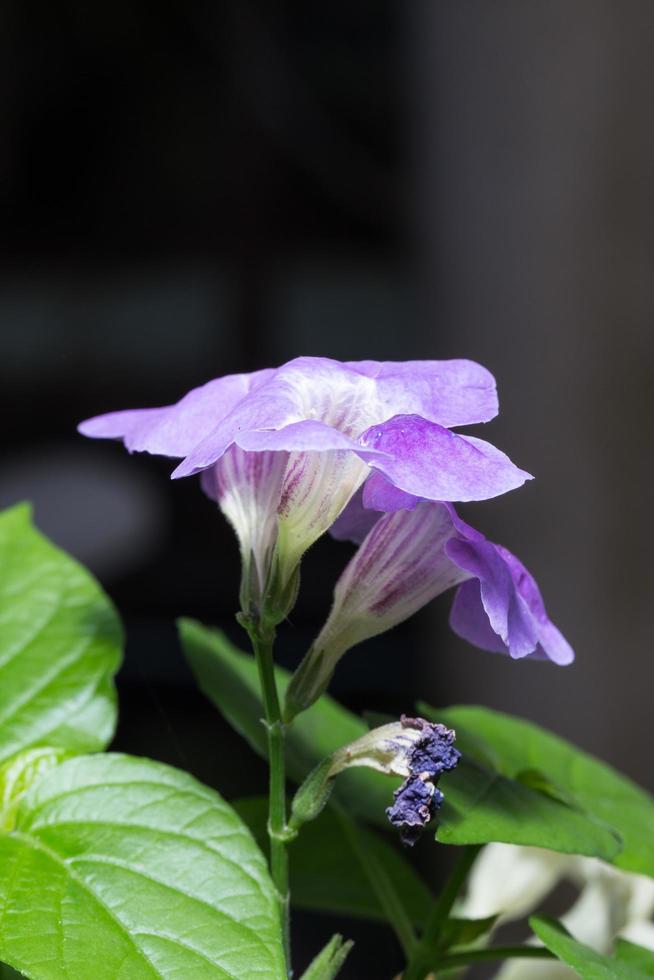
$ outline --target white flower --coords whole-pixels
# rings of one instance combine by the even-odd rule
[[[475,862],[469,880],[467,893],[457,910],[458,914],[471,919],[497,915],[499,924],[523,917],[533,912],[560,881],[565,879],[580,887],[579,897],[561,919],[562,923],[578,941],[603,954],[610,954],[617,938],[622,938],[654,950],[654,879],[622,871],[597,859],[561,854],[542,849],[494,843],[485,847]],[[496,976],[500,980],[561,980],[577,976],[574,971],[557,961],[516,960],[506,963]]]

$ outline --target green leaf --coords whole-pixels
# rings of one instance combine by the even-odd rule
[[[463,757],[455,771],[444,775],[439,784],[446,798],[438,817],[437,840],[450,844],[483,844],[493,841],[542,847],[561,852],[594,856],[609,860],[614,858],[621,846],[620,839],[612,829],[584,813],[529,787],[476,764],[473,760]]]
[[[455,771],[442,777],[441,784],[447,800],[439,815],[438,840],[452,844],[484,843],[494,841],[517,843],[612,859],[621,845],[612,828],[542,792],[478,764],[462,740],[458,744],[473,757],[462,759]],[[256,666],[252,657],[236,650],[220,632],[208,629],[191,620],[181,620],[179,629],[187,658],[202,690],[263,758],[266,750]],[[287,736],[289,776],[299,782],[326,756],[368,732],[368,725],[325,695],[292,723]],[[353,815],[387,826],[384,813],[392,797],[393,782],[386,776],[360,767],[340,774],[334,785],[334,798],[344,804]],[[276,667],[276,675],[281,694],[289,683],[289,673]],[[449,714],[425,708],[425,714],[451,725]],[[486,762],[494,755],[490,749],[486,753]],[[479,748],[479,738],[471,741]]]
[[[333,779],[329,778],[330,771],[333,763],[333,756],[328,756],[312,770],[306,780],[302,783],[292,799],[290,811],[289,829],[293,831],[298,830],[305,824],[317,818],[326,805],[333,789]]]
[[[314,822],[304,825],[299,835],[289,846],[292,901],[294,907],[383,921],[383,909],[352,847],[343,833],[337,817],[328,807]],[[376,833],[361,828],[360,833],[388,876],[414,923],[419,926],[423,925],[433,899],[428,889],[402,854]],[[262,848],[267,849],[267,804],[264,798],[249,798],[235,802],[234,807],[253,833]]]
[[[191,619],[181,619],[178,624],[185,655],[201,689],[236,731],[240,733],[260,756],[267,758],[265,731],[261,722],[263,711],[260,698],[258,673],[253,657],[235,648],[221,631],[206,628]],[[289,777],[300,784],[315,766],[337,749],[365,734],[369,730],[364,721],[348,711],[325,694],[319,701],[295,720],[289,730],[287,738],[287,764]],[[339,776],[334,788],[334,797],[347,804],[350,814],[366,817],[386,827],[385,807],[391,804],[393,784],[387,776],[365,769],[346,771]],[[277,666],[275,673],[279,690],[282,697],[290,680],[290,673]]]
[[[35,980],[68,980],[73,977],[100,980],[200,980],[257,977],[279,980],[285,976],[278,902],[260,850],[236,813],[216,794],[186,774],[152,761],[117,755],[75,757],[46,773],[24,796],[19,806],[15,832],[0,837],[0,958]]]
[[[615,953],[615,958],[618,962],[628,964],[639,970],[643,976],[650,977],[654,977],[654,951],[645,948],[623,939],[619,939],[616,944]]]
[[[579,808],[577,801],[560,787],[552,783],[540,770],[534,769],[522,770],[515,774],[515,780],[520,783],[569,806]],[[501,768],[496,765],[495,768]]]
[[[0,689],[3,695],[0,710],[0,763],[26,748],[47,745],[77,752],[95,751],[104,748],[113,735],[116,718],[116,699],[112,678],[120,663],[122,642],[121,625],[112,605],[90,574],[32,527],[29,506],[20,505],[0,513]]]
[[[439,949],[445,950],[468,945],[480,937],[491,931],[499,916],[495,915],[486,918],[478,919],[466,919],[453,917],[446,920],[439,937]]]
[[[20,801],[31,785],[49,770],[64,761],[70,755],[67,751],[59,748],[43,747],[44,748],[29,749],[13,757],[0,767],[0,830],[11,831],[15,825],[16,813]]]
[[[338,974],[353,945],[352,941],[344,942],[342,935],[336,934],[314,959],[302,976],[299,980],[333,980]]]
[[[617,771],[559,737],[527,721],[477,706],[458,706],[441,711],[422,706],[425,713],[457,729],[457,745],[473,758],[477,758],[475,745],[481,737],[490,746],[504,775],[516,779],[526,770],[539,770],[561,797],[571,799],[598,821],[602,821],[616,830],[622,838],[623,848],[613,859],[613,863],[626,870],[654,875],[654,798]]]
[[[652,974],[643,971],[637,962],[608,957],[598,953],[574,939],[560,923],[553,919],[542,917],[533,917],[528,920],[534,932],[548,949],[560,960],[570,967],[584,980],[639,980]],[[645,955],[648,951],[638,949]]]

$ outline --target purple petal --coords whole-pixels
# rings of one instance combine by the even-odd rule
[[[247,429],[243,431],[234,431],[226,435],[227,424],[220,426],[218,430],[202,441],[173,472],[173,478],[179,478],[195,474],[212,465],[221,458],[230,446],[235,445],[248,452],[267,451],[302,452],[358,451],[358,444],[342,432],[317,420],[300,420],[276,429]]]
[[[421,502],[421,498],[415,497],[400,490],[393,485],[380,473],[372,472],[361,489],[359,489],[330,530],[330,534],[337,540],[349,540],[359,545],[380,517],[380,512],[391,513],[400,510],[412,510]]]
[[[513,657],[520,658],[534,652],[537,644],[536,625],[525,603],[521,598],[515,586],[510,568],[497,547],[488,541],[472,542],[453,539],[447,546],[448,555],[457,565],[478,579],[481,585],[481,600],[492,629],[503,641]]]
[[[542,650],[546,657],[558,665],[565,666],[573,662],[575,658],[574,650],[573,649],[555,625],[551,621],[547,620],[547,622],[541,624],[539,631],[539,646],[537,653]]]
[[[451,629],[460,637],[480,649],[492,652],[509,654],[509,650],[507,646],[492,628],[487,614],[481,599],[479,579],[471,579],[460,585],[456,592],[452,606],[449,621]]]
[[[418,411],[436,422],[459,424],[492,417],[497,409],[494,381],[491,375],[473,362],[410,362],[403,364],[368,362],[345,364],[325,358],[301,357],[289,362],[273,372],[249,397],[245,398],[198,442],[174,474],[179,477],[193,474],[215,463],[233,442],[249,451],[272,450],[324,452],[333,449],[354,449],[359,436],[374,423],[383,423],[392,416]],[[367,460],[375,447],[367,445]]]
[[[447,509],[454,527],[457,532],[464,538],[470,541],[485,541],[486,539],[482,533],[473,528],[460,518],[454,507],[451,503],[443,503]]]
[[[454,537],[446,545],[446,553],[458,566],[475,577],[459,587],[451,612],[450,625],[457,634],[483,649],[508,653],[515,659],[530,655],[545,656],[560,665],[569,664],[575,657],[570,646],[548,617],[540,592],[533,578],[518,559],[506,549],[486,541],[472,541]]]
[[[553,661],[562,665],[571,663],[574,659],[574,651],[555,625],[549,619],[541,593],[534,578],[519,559],[503,546],[497,545],[498,550],[510,569],[512,578],[518,592],[528,607],[537,625],[537,629],[539,645],[546,656]]]
[[[397,416],[382,424],[371,427],[359,440],[364,448],[360,454],[371,466],[384,474],[397,487],[415,496],[438,501],[467,501],[489,499],[521,486],[531,476],[516,467],[503,453],[482,440],[461,436],[439,425],[414,415]],[[367,449],[385,452],[389,458],[367,457]]]
[[[147,440],[148,434],[154,430],[168,411],[169,407],[128,410],[119,411],[98,416],[88,419],[78,425],[78,431],[83,435],[93,438],[100,438],[123,439],[126,447],[131,451],[138,451]],[[170,453],[170,455],[183,455],[183,453]]]
[[[190,391],[176,404],[159,408],[128,410],[95,417],[80,424],[79,431],[84,435],[96,438],[122,438],[129,451],[141,451],[173,457],[185,457],[214,428],[219,420],[229,413],[244,397],[264,382],[273,372],[267,369],[250,374],[231,375],[216,379]]]
[[[270,430],[256,430],[236,434],[234,442],[246,451],[279,450],[291,452],[321,452],[345,450],[354,451],[358,450],[358,444],[345,434],[329,425],[317,420],[301,420],[276,431]]]
[[[352,498],[346,507],[330,529],[330,533],[336,540],[349,541],[360,544],[374,525],[380,518],[379,512],[364,507],[362,488]]]
[[[321,358],[298,358],[271,373],[266,382],[241,402],[201,440],[174,473],[176,477],[191,475],[211,465],[218,460],[229,446],[236,443],[246,450],[325,451],[337,449],[358,449],[354,439],[376,416],[374,382],[336,362]]]
[[[411,511],[401,510],[383,516],[376,522],[347,566],[336,585],[332,611],[315,644],[316,649],[328,651],[328,656],[337,658],[347,649],[355,644],[389,629],[407,618],[436,596],[464,580],[468,576],[446,553],[445,544],[454,532],[448,509],[442,504],[423,502]]]
[[[498,406],[495,380],[490,372],[473,361],[460,359],[441,361],[379,362],[375,361],[348,362],[347,367],[376,380],[377,398],[387,411],[379,420],[399,414],[410,415],[415,414],[448,427],[485,422],[497,416]]]
[[[399,510],[411,510],[415,508],[422,498],[414,496],[396,487],[381,473],[373,472],[364,484],[363,493],[363,506],[372,510],[390,513]]]

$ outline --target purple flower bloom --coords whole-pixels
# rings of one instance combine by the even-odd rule
[[[488,421],[498,412],[494,379],[482,366],[463,360],[395,363],[370,361],[341,363],[329,359],[304,357],[293,360],[279,368],[223,377],[191,391],[175,405],[160,408],[122,411],[89,419],[80,426],[81,433],[96,438],[122,438],[128,449],[182,458],[173,477],[203,473],[203,487],[215,498],[235,528],[244,560],[242,599],[257,606],[266,593],[288,590],[304,551],[331,526],[372,471],[383,475],[397,491],[431,500],[483,500],[519,487],[528,477],[501,452],[482,440],[453,433],[449,427]]]
[[[573,650],[549,618],[534,578],[508,550],[488,540],[460,519],[451,504],[414,500],[398,493],[397,488],[380,486],[373,476],[332,529],[334,536],[362,542],[335,586],[333,606],[327,621],[295,675],[287,693],[287,718],[306,708],[325,690],[338,659],[351,647],[398,624],[445,590],[458,586],[450,621],[453,631],[483,649],[506,653],[516,660],[528,656],[547,658],[560,665],[569,664],[574,658]],[[400,508],[381,516],[365,507],[366,498]]]

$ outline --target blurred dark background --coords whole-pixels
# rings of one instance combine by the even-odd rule
[[[257,0],[176,3],[3,0],[0,10],[0,403],[3,418],[0,504],[31,498],[39,527],[93,568],[114,598],[127,624],[128,648],[120,685],[122,711],[116,746],[188,768],[232,797],[250,791],[265,775],[194,689],[177,644],[172,620],[181,613],[220,625],[241,642],[234,620],[238,575],[237,550],[227,526],[193,480],[170,484],[166,460],[128,456],[119,445],[86,442],[74,432],[79,419],[116,408],[165,404],[216,375],[279,363],[300,353],[375,359],[470,357],[483,362],[498,378],[502,413],[483,433],[538,478],[519,492],[463,511],[472,522],[519,554],[541,583],[551,614],[578,651],[573,668],[513,662],[468,648],[447,630],[448,596],[407,624],[349,654],[338,673],[334,692],[354,709],[410,710],[416,694],[433,702],[474,701],[529,716],[598,753],[653,790],[649,704],[653,685],[650,565],[654,340],[654,5],[648,0],[497,0],[334,2],[325,5]],[[348,548],[325,541],[307,558],[301,602],[283,633],[282,660],[292,666],[319,627]],[[360,939],[347,976],[384,976],[400,954],[381,929],[301,917],[305,958],[333,925]]]

